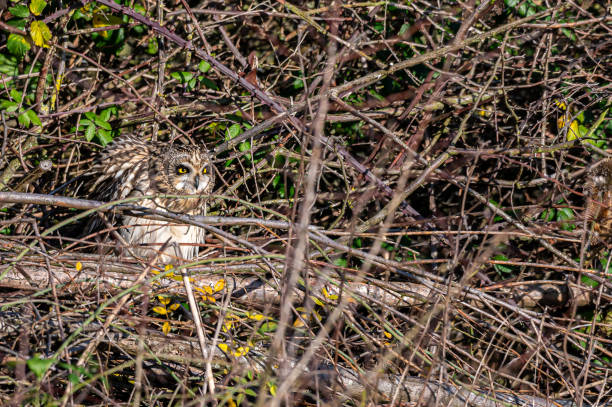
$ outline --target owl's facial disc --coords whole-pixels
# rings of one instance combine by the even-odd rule
[[[174,177],[173,187],[181,193],[190,194],[199,194],[208,190],[211,179],[209,166],[205,164],[201,165],[193,164],[189,162],[183,162],[176,165]]]

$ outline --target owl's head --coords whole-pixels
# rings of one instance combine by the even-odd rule
[[[181,195],[207,194],[211,192],[214,186],[214,172],[209,154],[203,147],[195,146],[171,145],[164,148],[162,159],[158,162],[163,163],[160,173],[156,174],[158,186],[170,193]]]

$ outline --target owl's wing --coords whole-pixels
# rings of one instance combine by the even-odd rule
[[[102,152],[94,165],[92,172],[97,178],[90,189],[90,198],[96,200],[106,202],[124,199],[131,197],[145,195],[149,189],[150,167],[152,160],[158,158],[159,154],[154,152],[160,148],[159,143],[147,143],[134,137],[128,136],[117,139]],[[95,216],[89,223],[86,229],[88,234],[102,229],[106,226],[100,216]],[[113,217],[111,223],[116,223]]]
[[[93,172],[99,177],[90,189],[92,197],[102,201],[109,201],[123,199],[133,195],[134,190],[140,190],[142,195],[149,187],[148,183],[151,160],[157,159],[159,155],[153,151],[159,148],[158,143],[148,144],[136,138],[128,136],[117,139],[109,147],[104,150],[94,165]]]

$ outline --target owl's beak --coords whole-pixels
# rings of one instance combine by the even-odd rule
[[[197,192],[199,185],[200,181],[200,177],[198,176],[196,176],[195,179],[195,189]]]

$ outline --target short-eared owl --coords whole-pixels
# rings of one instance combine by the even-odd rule
[[[91,189],[92,195],[99,200],[110,201],[133,197],[157,195],[154,199],[145,199],[132,203],[140,206],[193,215],[204,215],[206,211],[206,202],[203,196],[210,193],[214,185],[214,172],[209,154],[203,146],[192,146],[140,140],[132,136],[118,138],[100,154],[93,169],[97,179]],[[131,245],[133,254],[145,258],[153,254],[169,239],[171,243],[160,256],[159,260],[164,263],[174,263],[177,256],[187,259],[195,257],[198,251],[198,244],[204,241],[204,229],[195,226],[128,216],[122,216],[121,236]],[[200,195],[188,198],[164,197],[159,195]]]

